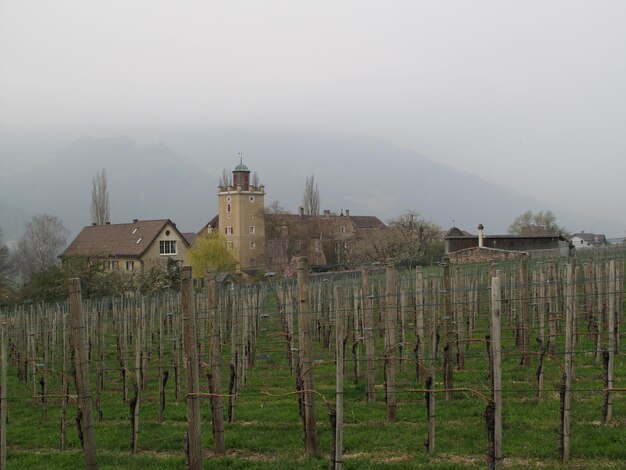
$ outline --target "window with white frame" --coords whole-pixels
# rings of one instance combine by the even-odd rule
[[[227,248],[232,250],[233,248],[233,242],[231,241],[227,241]]]
[[[134,261],[126,261],[126,270],[129,271],[133,271],[134,269]]]
[[[255,235],[255,226],[249,226],[249,234],[253,235],[254,233]]]
[[[226,226],[225,231],[226,235],[233,235],[233,227],[231,226]]]
[[[251,241],[250,244],[250,250],[255,250],[256,248],[256,243],[255,241]]]
[[[159,243],[159,251],[161,255],[174,255],[177,253],[176,250],[176,241],[174,240],[161,240]]]

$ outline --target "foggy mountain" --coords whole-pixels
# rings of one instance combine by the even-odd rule
[[[182,227],[196,228],[207,215],[207,203],[214,192],[217,180],[188,162],[181,159],[162,144],[150,145],[138,144],[128,136],[114,138],[82,138],[67,145],[54,156],[43,163],[22,170],[4,171],[0,177],[0,224],[7,240],[18,239],[23,232],[23,225],[33,215],[44,212],[59,216],[71,233],[70,237],[75,236],[82,227],[91,223],[90,211],[92,179],[100,168],[107,168],[112,223],[130,222],[134,218],[144,219],[170,218]]]
[[[417,153],[374,138],[342,134],[239,128],[186,128],[188,129],[132,130],[133,137],[100,138],[84,137],[64,145],[42,163],[25,165],[5,164],[0,173],[0,224],[7,240],[17,240],[23,232],[23,224],[33,215],[44,212],[60,216],[73,238],[83,226],[90,224],[90,199],[92,178],[100,168],[107,168],[111,206],[111,223],[129,222],[133,219],[171,218],[182,231],[196,231],[217,212],[216,192],[217,178],[224,167],[230,170],[239,162],[239,152],[250,171],[256,171],[266,188],[266,206],[276,199],[288,210],[296,212],[300,203],[306,177],[313,173],[319,185],[322,208],[338,212],[348,209],[355,215],[375,215],[384,221],[412,209],[446,229],[453,224],[472,232],[479,223],[485,224],[487,233],[504,233],[515,217],[528,209],[539,210],[551,209],[557,215],[559,223],[575,231],[581,229],[620,233],[624,230],[614,221],[592,219],[570,210],[535,201],[529,196],[516,195],[494,183],[435,162]],[[19,161],[19,145],[11,145],[12,161]],[[11,160],[0,142],[0,153],[6,163]]]

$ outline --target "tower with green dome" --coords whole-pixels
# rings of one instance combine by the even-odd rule
[[[265,264],[265,226],[263,214],[265,189],[263,185],[254,186],[250,179],[250,169],[241,161],[232,172],[232,185],[218,187],[219,218],[219,228],[226,238],[229,247],[238,261],[238,271],[253,271]]]

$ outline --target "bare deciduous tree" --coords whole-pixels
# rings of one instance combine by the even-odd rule
[[[11,291],[11,275],[13,271],[13,259],[10,255],[8,247],[4,243],[2,231],[0,228],[0,301],[4,301],[8,298]]]
[[[251,178],[250,185],[256,188],[258,188],[260,185],[260,179],[256,171],[252,173]]]
[[[63,225],[61,220],[56,216],[45,214],[40,214],[32,218],[30,222],[26,224],[26,229],[24,234],[18,243],[17,263],[20,273],[24,276],[28,278],[37,273],[44,271],[49,267],[57,263],[57,256],[65,245],[67,236],[69,232]]]
[[[311,175],[306,178],[304,194],[303,193],[302,205],[305,215],[311,215],[315,216],[319,215],[320,211],[320,196],[317,184],[314,179],[314,175]]]
[[[108,180],[106,172],[104,168],[96,173],[96,175],[92,180],[91,207],[92,224],[103,225],[110,221],[110,210],[108,186]]]
[[[533,213],[532,211],[528,210],[516,218],[513,223],[509,226],[508,233],[512,235],[529,235],[552,234],[558,234],[569,235],[568,230],[560,226],[556,222],[556,217],[550,210]]]
[[[349,264],[355,265],[372,262],[383,262],[390,257],[400,261],[417,262],[422,261],[428,251],[433,249],[437,245],[442,245],[442,231],[440,227],[423,219],[419,214],[413,211],[409,212],[391,220],[387,228],[372,231],[365,234],[361,237],[348,242],[347,251],[347,260]]]
[[[276,200],[264,209],[264,214],[276,215],[277,214],[283,214],[287,213],[285,209],[280,203],[280,201]]]
[[[219,178],[218,186],[224,188],[229,187],[227,186],[232,186],[232,174],[225,168],[223,168]]]

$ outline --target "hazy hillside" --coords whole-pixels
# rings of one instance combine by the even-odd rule
[[[140,145],[128,137],[100,139],[86,137],[73,142],[63,148],[52,158],[37,166],[32,166],[27,169],[3,172],[0,178],[0,220],[7,239],[18,238],[23,231],[23,223],[35,214],[43,212],[58,215],[74,236],[85,225],[90,224],[90,199],[92,178],[99,169],[105,167],[108,174],[111,208],[111,218],[113,223],[130,221],[134,218],[170,218],[185,229],[200,226],[200,221],[206,218],[208,203],[213,195],[216,182],[210,175],[186,161],[181,160],[164,145]]]
[[[134,130],[133,137],[97,138],[85,137],[62,145],[46,140],[46,147],[38,146],[29,140],[21,159],[19,144],[12,143],[10,149],[0,141],[0,154],[5,163],[0,172],[0,224],[8,241],[21,237],[24,222],[37,213],[46,212],[60,216],[74,237],[81,227],[90,223],[90,196],[92,176],[103,166],[108,171],[113,223],[129,221],[135,218],[172,218],[184,232],[196,230],[215,214],[217,177],[223,168],[232,169],[238,162],[240,151],[250,170],[257,171],[267,190],[266,204],[278,199],[285,208],[295,212],[299,206],[306,176],[314,173],[319,185],[323,208],[337,211],[348,208],[354,214],[373,214],[385,221],[412,208],[447,229],[454,219],[457,226],[470,230],[483,223],[488,233],[503,233],[515,217],[527,209],[539,210],[550,209],[556,213],[561,224],[573,230],[601,231],[621,235],[624,229],[615,221],[598,219],[525,196],[515,194],[478,176],[464,173],[382,140],[360,136],[245,128],[217,129],[188,129]],[[49,156],[45,148],[58,148]]]
[[[544,209],[541,205],[528,197],[517,196],[500,187],[477,176],[461,172],[433,161],[417,153],[400,148],[389,142],[373,138],[341,134],[247,129],[227,130],[214,129],[210,130],[164,131],[160,133],[174,151],[207,170],[213,172],[225,166],[233,167],[237,160],[237,152],[243,152],[245,162],[259,173],[261,179],[266,185],[267,201],[278,200],[288,209],[295,211],[300,203],[306,175],[314,174],[319,184],[323,208],[338,210],[348,208],[355,214],[374,214],[385,220],[414,208],[433,221],[447,227],[452,225],[453,218],[457,225],[471,229],[482,222],[492,233],[505,231],[513,218],[528,208]]]

